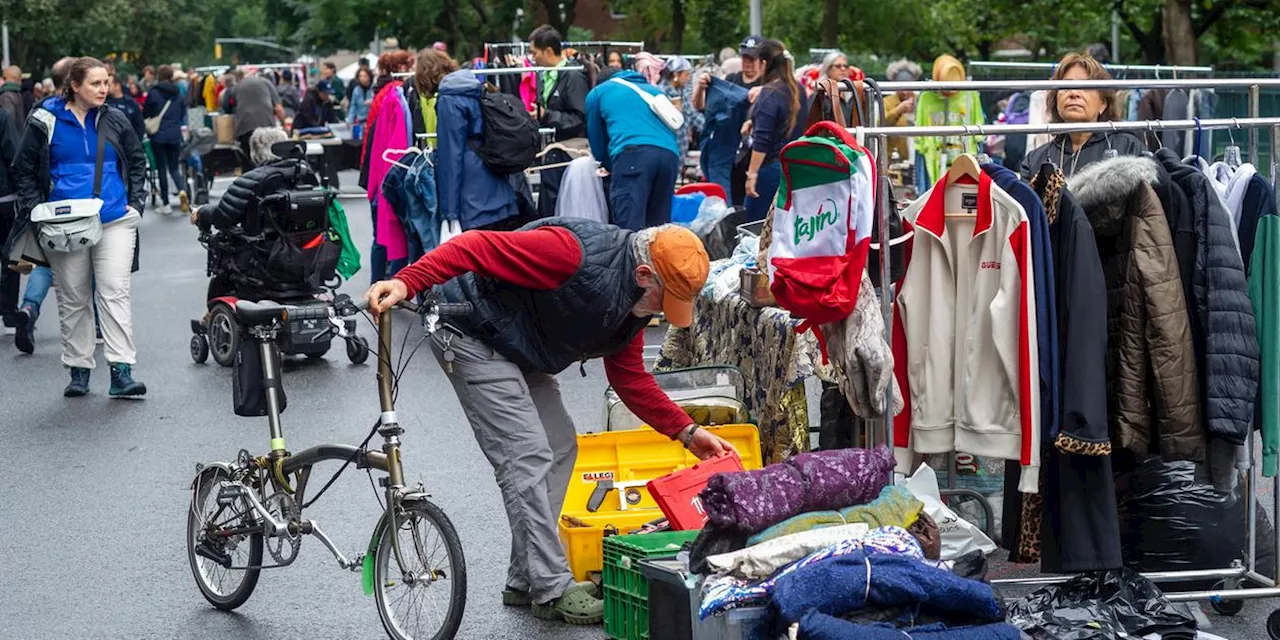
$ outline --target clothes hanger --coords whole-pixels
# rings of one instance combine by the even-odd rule
[[[405,157],[411,154],[416,154],[421,153],[421,150],[415,147],[407,149],[397,149],[389,148],[384,150],[382,154],[382,159],[389,163],[403,168],[407,170],[411,170],[411,167],[400,162]],[[399,154],[399,158],[395,159],[388,158],[389,154]]]
[[[945,188],[949,189],[958,183],[963,184],[967,183],[972,184],[978,184],[981,170],[976,158],[973,154],[965,153],[959,155],[948,169],[945,180]],[[947,212],[944,217],[953,219],[976,218],[976,213],[969,213]],[[968,135],[969,125],[965,125],[965,134]],[[962,179],[966,183],[960,183]]]
[[[1236,169],[1243,165],[1242,159],[1241,150],[1234,139],[1233,128],[1228,128],[1227,131],[1230,138],[1230,144],[1224,149],[1224,162],[1229,168]],[[1239,127],[1237,118],[1232,118],[1234,127]]]
[[[580,150],[574,150],[566,147],[561,143],[557,142],[546,145],[539,153],[535,154],[535,158],[541,158],[551,151],[558,149],[575,158],[580,157],[585,154]]]

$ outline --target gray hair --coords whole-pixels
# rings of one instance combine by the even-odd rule
[[[250,158],[255,166],[265,165],[280,159],[270,149],[275,143],[288,140],[288,136],[282,129],[274,127],[263,127],[255,130],[252,134],[250,140]]]
[[[912,80],[918,80],[922,74],[921,66],[904,58],[893,62],[887,67],[886,74],[886,78],[891,81],[896,81],[899,75],[904,73],[909,74]]]
[[[842,58],[848,62],[848,58],[843,52],[837,51],[832,51],[825,55],[820,67],[820,80],[827,78],[832,67],[836,62],[838,60]]]

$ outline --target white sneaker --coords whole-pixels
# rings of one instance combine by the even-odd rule
[[[0,327],[0,336],[12,336],[16,335],[16,329],[6,326],[2,326],[4,327]]]
[[[157,213],[164,215],[168,215],[171,214],[172,210],[171,206],[168,204],[161,204],[157,209]]]

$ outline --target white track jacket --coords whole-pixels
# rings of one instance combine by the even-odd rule
[[[903,217],[914,229],[908,264],[896,301],[894,340],[896,374],[908,405],[895,421],[895,450],[899,471],[910,474],[913,454],[959,452],[1021,461],[1022,473],[1018,489],[1025,493],[1036,493],[1040,461],[1039,371],[1029,221],[1022,207],[983,173],[978,185],[945,185],[946,176],[905,210]],[[967,211],[976,217],[946,216]]]

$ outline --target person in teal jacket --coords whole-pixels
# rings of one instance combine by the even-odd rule
[[[661,100],[668,100],[659,88],[647,82],[644,76],[634,71],[620,71],[592,90],[586,97],[587,134],[592,154],[611,174],[609,200],[612,224],[634,231],[669,223],[675,183],[678,177],[679,163],[676,133],[652,112],[646,98],[641,96],[639,91]]]
[[[949,92],[936,91],[927,91],[920,94],[916,116],[916,126],[927,126],[983,125],[985,121],[979,93],[975,91]],[[954,158],[964,153],[976,154],[980,151],[979,136],[960,136],[956,137],[936,138],[930,137],[917,139],[916,150],[924,159],[924,166],[928,173],[926,183],[930,184],[943,176]],[[966,73],[960,61],[949,55],[941,55],[935,61],[933,67],[933,79],[937,82],[964,81]]]

